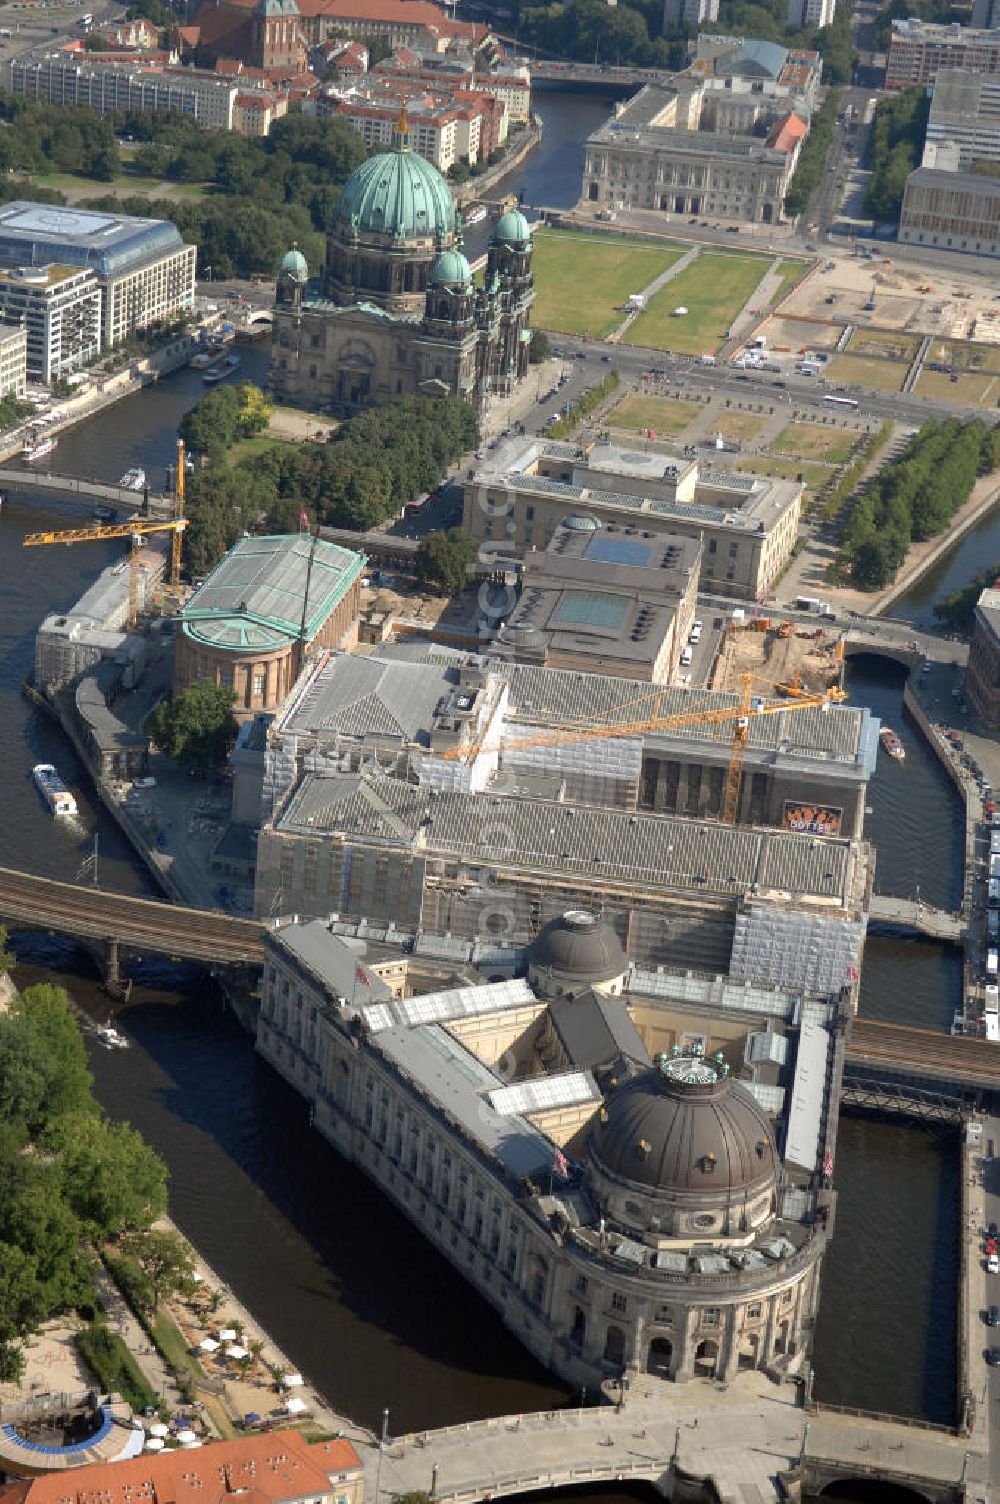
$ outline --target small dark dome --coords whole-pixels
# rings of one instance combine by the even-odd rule
[[[527,950],[529,965],[539,970],[552,970],[587,985],[609,981],[624,974],[628,970],[629,962],[615,932],[609,923],[587,910],[571,910],[546,924]]]
[[[729,1078],[726,1066],[695,1052],[668,1057],[659,1055],[655,1066],[613,1092],[606,1101],[590,1142],[597,1165],[610,1177],[661,1192],[748,1190],[775,1176],[777,1157],[772,1130],[765,1111],[749,1091]]]

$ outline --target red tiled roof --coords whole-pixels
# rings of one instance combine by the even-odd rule
[[[767,143],[771,148],[787,152],[793,150],[797,143],[807,134],[808,128],[807,124],[793,112],[775,123],[769,134]]]
[[[330,1493],[330,1475],[360,1469],[361,1461],[350,1443],[342,1440],[309,1444],[296,1431],[280,1431],[207,1444],[196,1456],[187,1450],[166,1451],[108,1464],[94,1464],[37,1478],[12,1493],[0,1489],[0,1504],[126,1504],[143,1495],[177,1504],[223,1504],[239,1492],[241,1504],[281,1504],[308,1499]]]

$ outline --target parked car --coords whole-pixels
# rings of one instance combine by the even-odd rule
[[[987,1269],[990,1274],[1000,1274],[1000,1258],[995,1252],[987,1258]]]
[[[1000,1307],[996,1304],[992,1304],[989,1308],[987,1313],[986,1320],[988,1326],[993,1327],[1000,1326]]]
[[[993,1347],[986,1350],[986,1361],[989,1366],[996,1366],[1000,1367],[1000,1347]]]

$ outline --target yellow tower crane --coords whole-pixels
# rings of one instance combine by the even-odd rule
[[[164,522],[151,522],[136,517],[124,523],[103,525],[89,528],[30,533],[23,538],[23,546],[35,546],[61,543],[65,544],[125,537],[130,539],[128,606],[126,619],[128,628],[134,628],[138,619],[139,586],[142,540],[148,534],[171,531],[170,583],[175,586],[180,583],[182,535],[188,523],[184,515],[186,466],[184,441],[180,439],[177,446],[177,468],[175,481],[172,519]]]
[[[739,704],[722,708],[693,710],[665,715],[658,713],[665,691],[661,686],[649,692],[654,705],[647,717],[623,723],[581,722],[559,725],[515,739],[517,747],[546,745],[648,734],[674,727],[734,723],[721,820],[726,824],[735,824],[738,816],[743,769],[751,721],[759,716],[786,713],[817,706],[826,708],[847,698],[846,692],[836,686],[821,692],[805,692],[790,685],[782,686],[788,698],[769,701],[754,696],[751,689],[756,675],[747,672],[744,676]],[[440,754],[446,759],[470,758],[477,755],[481,742],[458,744]],[[612,707],[610,714],[625,707]]]
[[[170,531],[175,535],[172,550],[172,569],[175,555],[179,566],[179,540],[188,521],[181,515],[168,521],[154,522],[137,519],[118,524],[101,525],[88,528],[29,533],[22,539],[25,547],[56,544],[66,544],[122,538],[130,539],[128,606],[127,622],[128,628],[134,628],[138,619],[139,591],[139,570],[143,538],[149,534]]]

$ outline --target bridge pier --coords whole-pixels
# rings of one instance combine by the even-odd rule
[[[131,990],[131,980],[123,975],[119,940],[112,938],[105,942],[102,956],[105,992],[116,1001],[127,1001]]]

